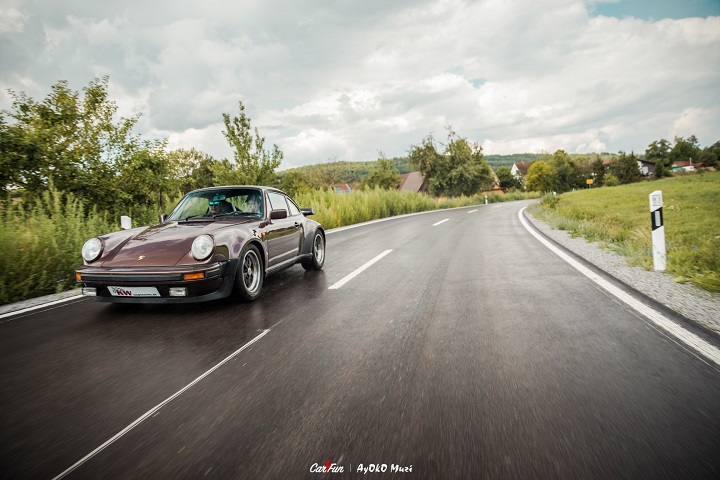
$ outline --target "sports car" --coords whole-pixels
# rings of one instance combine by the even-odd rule
[[[184,196],[170,214],[161,216],[161,224],[115,232],[88,239],[82,248],[83,266],[75,271],[76,281],[82,285],[82,293],[105,302],[128,303],[176,303],[208,301],[234,295],[246,301],[255,300],[260,294],[266,276],[299,263],[307,270],[319,270],[324,266],[326,241],[323,226],[307,217],[314,213],[312,209],[301,209],[288,195],[277,189],[260,186],[225,186],[195,190]]]

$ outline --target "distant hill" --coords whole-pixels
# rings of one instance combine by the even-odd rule
[[[532,162],[546,155],[543,154],[537,154],[526,153],[522,154],[500,155],[486,155],[484,156],[486,160],[495,170],[501,166],[511,166],[515,163],[520,162]]]

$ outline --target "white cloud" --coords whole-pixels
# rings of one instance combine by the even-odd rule
[[[651,21],[591,15],[594,3],[581,0],[461,1],[352,2],[334,5],[312,0],[304,3],[275,1],[201,4],[183,0],[176,2],[131,2],[120,7],[98,2],[70,2],[26,13],[22,31],[0,32],[15,48],[0,50],[5,67],[0,74],[0,84],[38,96],[61,78],[79,90],[97,75],[110,74],[113,96],[123,112],[143,112],[137,132],[155,135],[166,131],[170,146],[194,147],[224,158],[230,155],[222,134],[221,113],[235,114],[240,100],[269,145],[276,143],[286,152],[283,167],[331,160],[371,160],[381,150],[388,156],[403,155],[429,131],[442,138],[449,123],[459,134],[483,145],[487,153],[520,153],[528,151],[643,151],[651,141],[674,134],[697,135],[702,145],[714,143],[720,127],[720,111],[707,105],[720,105],[720,17]]]
[[[24,31],[28,19],[28,15],[24,12],[14,8],[4,8],[0,7],[0,33],[20,33]]]

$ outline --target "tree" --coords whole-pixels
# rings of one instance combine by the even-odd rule
[[[528,170],[526,184],[526,189],[530,191],[548,192],[552,191],[553,185],[553,180],[550,166],[545,161],[539,160],[531,164]]]
[[[671,151],[670,143],[664,139],[652,142],[645,151],[645,159],[655,164],[655,178],[661,178],[666,176],[670,176],[670,167],[672,163],[670,159],[670,149]]]
[[[594,187],[601,187],[604,185],[605,169],[605,165],[601,157],[597,156],[591,165],[591,172],[594,182]]]
[[[2,111],[0,119],[0,191],[12,187],[21,188],[26,194],[36,196],[47,189],[51,181],[59,191],[73,194],[87,203],[105,210],[122,210],[138,201],[138,193],[125,194],[127,178],[137,178],[136,171],[141,170],[153,175],[167,176],[163,155],[164,141],[143,141],[139,135],[133,135],[132,130],[139,117],[115,119],[118,106],[109,99],[108,90],[109,77],[93,80],[83,91],[83,95],[70,89],[66,81],[61,81],[51,87],[51,93],[40,103],[22,93],[9,92],[13,100],[11,111]],[[165,186],[157,177],[149,181],[150,187],[141,189],[152,195],[161,193]]]
[[[189,150],[183,149],[179,149],[172,151],[167,154],[169,160],[173,171],[173,175],[177,184],[177,189],[181,192],[186,192],[201,188],[214,186],[212,167],[217,161],[211,156],[193,148]]]
[[[517,177],[511,173],[511,168],[508,166],[501,166],[496,169],[496,174],[498,178],[500,187],[506,189],[514,189],[523,190],[523,182],[521,178]]]
[[[280,189],[287,193],[291,196],[294,197],[301,194],[307,193],[312,190],[307,178],[303,173],[296,169],[292,169],[284,174],[280,182]]]
[[[559,150],[554,153],[550,163],[550,174],[552,178],[552,190],[559,192],[566,192],[578,188],[583,188],[585,183],[585,178],[578,164],[573,161],[564,150]]]
[[[489,165],[484,159],[480,146],[456,135],[452,129],[448,127],[448,142],[442,155],[438,151],[431,133],[423,139],[420,145],[412,146],[409,155],[410,163],[420,171],[428,183],[431,194],[438,196],[450,196],[473,195],[485,189],[490,189],[495,182],[495,178]]]
[[[700,160],[702,163],[706,163],[709,167],[716,167],[720,162],[720,140],[704,150],[703,151]]]
[[[379,187],[383,189],[396,189],[399,185],[401,181],[401,177],[391,161],[382,156],[381,156],[376,165],[369,173],[361,183],[361,185],[372,188]]]
[[[260,136],[257,128],[252,128],[250,119],[245,113],[245,108],[242,102],[239,102],[239,115],[231,118],[229,114],[223,113],[223,119],[226,129],[223,134],[234,151],[234,163],[224,160],[214,163],[211,167],[216,185],[271,185],[275,179],[275,170],[280,164],[284,155],[277,145],[273,145],[272,150],[264,150],[265,138]]]
[[[628,155],[624,152],[620,152],[620,156],[612,161],[610,168],[614,176],[616,177],[620,184],[626,184],[638,182],[642,179],[642,175],[638,166],[638,160],[634,153]]]
[[[670,165],[677,162],[685,161],[689,161],[693,163],[697,163],[701,150],[699,147],[697,139],[693,134],[687,140],[682,137],[675,137],[675,144],[669,153],[669,157]]]

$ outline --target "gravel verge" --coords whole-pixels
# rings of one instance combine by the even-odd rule
[[[681,284],[673,281],[670,275],[663,272],[649,271],[639,267],[629,265],[626,258],[597,243],[592,243],[581,237],[574,238],[566,231],[553,229],[545,222],[534,217],[526,210],[526,218],[543,234],[622,282],[703,327],[720,335],[720,294],[711,293],[689,284]]]

